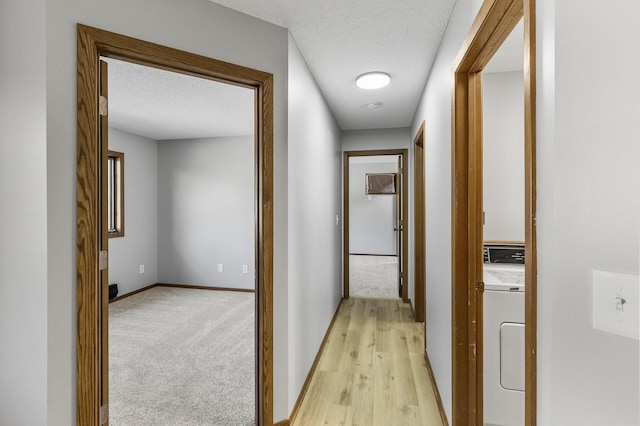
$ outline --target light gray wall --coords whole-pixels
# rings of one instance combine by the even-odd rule
[[[626,74],[640,67],[640,58],[634,52],[640,42],[637,19],[640,14],[640,2],[622,2],[611,5],[593,1],[566,0],[539,3],[540,40],[537,45],[543,61],[539,69],[538,112],[541,117],[538,128],[538,179],[539,321],[538,329],[540,357],[538,361],[540,424],[621,425],[640,425],[639,404],[639,341],[592,329],[592,272],[595,268],[639,274],[640,203],[640,149],[639,106],[640,81]]]
[[[396,224],[396,195],[365,195],[366,173],[395,173],[397,169],[397,159],[390,162],[354,163],[352,156],[349,169],[349,252],[355,254],[370,254],[395,255],[397,251],[397,244],[395,228]],[[398,157],[391,156],[394,160]]]
[[[157,208],[158,258],[158,280],[162,283],[249,289],[254,289],[255,268],[254,159],[254,137],[250,136],[238,137],[164,141],[158,141],[157,185],[159,190]],[[223,272],[218,272],[218,264],[223,264]],[[243,273],[243,265],[248,265],[248,273]]]
[[[43,16],[45,0],[35,0],[23,14],[2,10],[3,22],[8,22],[6,39],[19,44],[21,55],[29,53],[39,58],[46,57],[46,66],[40,62],[31,63],[22,56],[20,76],[13,78],[11,86],[25,88],[38,99],[43,99],[45,89],[40,80],[33,84],[24,80],[32,70],[46,70],[47,134],[32,135],[21,153],[27,154],[39,172],[28,180],[32,203],[47,200],[47,210],[37,207],[38,214],[47,215],[47,232],[31,217],[37,208],[28,205],[16,210],[16,214],[30,230],[27,234],[35,244],[47,233],[47,279],[30,279],[34,286],[27,300],[20,297],[2,300],[4,310],[5,300],[23,316],[34,309],[33,301],[42,301],[48,297],[47,306],[37,306],[33,329],[21,334],[31,336],[39,342],[44,338],[41,328],[48,324],[48,352],[43,356],[41,343],[32,347],[12,345],[13,357],[22,360],[46,356],[49,375],[45,378],[41,360],[23,370],[30,373],[22,378],[25,389],[42,389],[46,378],[48,423],[52,425],[67,425],[75,423],[76,379],[76,234],[76,26],[78,22],[233,63],[254,68],[274,74],[274,185],[275,244],[274,281],[274,358],[279,359],[287,353],[286,335],[281,334],[287,327],[287,37],[286,30],[204,0],[142,0],[134,2],[119,0],[106,2],[95,0],[50,0],[46,2],[46,23]],[[278,363],[274,368],[275,421],[289,417],[288,407],[280,395],[287,393],[287,371]],[[40,391],[31,394],[29,404],[21,406],[14,400],[27,424],[43,424],[43,421],[27,421],[45,407]],[[37,257],[46,253],[32,249],[19,258],[33,264],[32,273],[44,273],[45,263]],[[17,121],[15,131],[30,135],[38,119]],[[47,155],[47,191],[42,186],[44,165],[36,159]],[[22,32],[18,23],[30,22],[29,30]],[[11,365],[11,371],[20,371],[19,363]],[[19,173],[32,170],[29,166]]]
[[[70,289],[47,288],[47,202],[54,204],[61,200],[47,200],[46,100],[45,96],[46,76],[45,47],[46,29],[46,2],[42,0],[31,2],[0,2],[0,120],[0,239],[0,424],[13,425],[44,425],[47,420],[47,386],[48,374],[47,333],[53,326],[47,322],[47,305],[63,299],[68,305],[71,301]],[[48,214],[58,215],[60,220],[71,222],[71,218],[63,216],[64,210],[54,206]],[[74,249],[70,244],[56,247],[58,251]],[[72,364],[70,359],[65,359],[70,368]]]
[[[289,379],[288,408],[292,410],[342,295],[341,264],[341,244],[342,220],[336,225],[336,215],[341,215],[341,135],[338,126],[294,42],[289,37],[289,175],[295,178],[289,179],[289,300],[288,359],[275,358],[274,362],[280,362],[289,367]]]
[[[524,79],[522,71],[483,74],[483,208],[485,212],[484,240],[501,241],[524,241]]]
[[[425,163],[426,225],[426,330],[427,350],[447,415],[451,422],[451,370],[451,190],[451,112],[453,79],[452,66],[455,58],[482,2],[481,0],[458,0],[455,6],[411,126],[411,133],[415,134],[425,119]]]
[[[390,129],[356,130],[342,131],[342,151],[349,151],[374,150],[391,149],[407,149],[411,148],[412,140],[412,136],[409,128],[394,128]]]
[[[118,283],[119,296],[158,282],[158,208],[157,197],[158,150],[157,141],[114,128],[109,128],[109,150],[124,152],[125,237],[109,238],[109,283]],[[139,265],[144,265],[144,274],[139,272]]]

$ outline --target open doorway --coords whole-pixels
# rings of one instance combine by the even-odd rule
[[[484,290],[483,298],[483,415],[485,424],[500,425],[524,425],[525,381],[525,346],[524,331],[526,326],[525,315],[525,252],[524,113],[523,24],[521,20],[482,71],[483,138],[482,142],[483,174],[483,273]]]
[[[484,368],[485,344],[494,344],[501,352],[506,348],[524,349],[524,354],[506,354],[509,359],[524,358],[524,373],[500,378],[502,387],[514,392],[524,392],[524,410],[517,414],[519,421],[528,426],[536,424],[536,255],[535,200],[536,195],[535,168],[535,0],[485,0],[454,63],[453,155],[452,280],[452,313],[453,423],[460,425],[484,425]],[[501,229],[497,242],[499,247],[487,247],[483,227],[485,200],[483,192],[484,169],[483,162],[483,71],[520,20],[524,21],[520,45],[523,55],[522,83],[524,95],[517,111],[523,122],[519,139],[523,144],[524,155],[518,160],[523,162],[523,175],[520,180],[525,205],[516,205],[522,222],[523,233],[514,237],[505,237]],[[484,274],[483,261],[487,259],[516,259],[524,262],[524,292],[515,291],[510,296],[524,295],[523,317],[512,317],[504,321],[495,318],[493,330],[504,334],[498,335],[499,343],[485,339],[485,299],[488,278],[494,273]],[[518,366],[510,365],[505,370],[518,371]],[[494,209],[492,220],[502,214]],[[487,193],[487,202],[495,194]],[[519,244],[520,235],[523,235],[524,244]],[[486,306],[494,314],[497,308]]]
[[[406,164],[407,150],[379,150],[377,151],[350,151],[344,153],[344,293],[345,297],[390,298],[402,298],[406,303],[408,299],[406,281],[407,253],[406,226],[407,198],[406,189]]]
[[[273,331],[272,322],[273,254],[273,167],[272,163],[273,135],[272,75],[258,71],[88,27],[78,25],[78,146],[77,269],[78,339],[77,353],[78,365],[77,387],[78,401],[78,424],[106,424],[109,414],[108,311],[108,248],[107,203],[108,126],[106,120],[107,94],[106,68],[98,62],[100,57],[117,59],[231,84],[251,89],[253,93],[255,117],[254,126],[254,205],[255,289],[255,424],[273,424],[273,360],[272,349]]]
[[[109,246],[108,273],[110,289],[117,287],[118,296],[109,302],[109,419],[116,425],[177,424],[255,424],[255,224],[254,93],[250,89],[104,57],[108,70],[108,153],[118,152],[120,167],[109,175],[109,219]]]

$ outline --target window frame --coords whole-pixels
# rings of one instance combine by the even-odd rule
[[[124,169],[124,153],[115,151],[109,150],[107,160],[108,176],[107,201],[107,230],[109,238],[124,237]],[[113,218],[114,226],[111,228],[112,216]],[[111,165],[111,159],[113,159],[113,169]]]

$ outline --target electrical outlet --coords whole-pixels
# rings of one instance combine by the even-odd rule
[[[242,268],[242,272],[245,274],[249,273],[248,272],[248,265],[243,265]]]
[[[639,340],[639,284],[639,275],[599,270],[593,270],[593,328],[607,332]]]
[[[221,264],[218,264],[218,272],[223,272],[223,264],[219,263]]]
[[[142,274],[145,272],[145,266],[143,265],[139,265],[139,273]]]

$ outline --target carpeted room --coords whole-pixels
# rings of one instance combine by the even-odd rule
[[[254,279],[255,275],[253,91],[109,60],[110,110],[109,149],[124,154],[124,236],[109,239],[109,283],[118,283],[119,297],[109,305],[109,352],[110,424],[123,426],[152,424],[193,425],[254,425],[255,407],[255,308]],[[171,100],[173,110],[161,114],[149,105],[159,105],[155,92]],[[212,121],[213,130],[193,124],[193,120]],[[147,123],[144,114],[156,116],[155,125]],[[235,118],[221,114],[221,109],[235,114]],[[203,103],[192,105],[195,99],[202,99]]]

